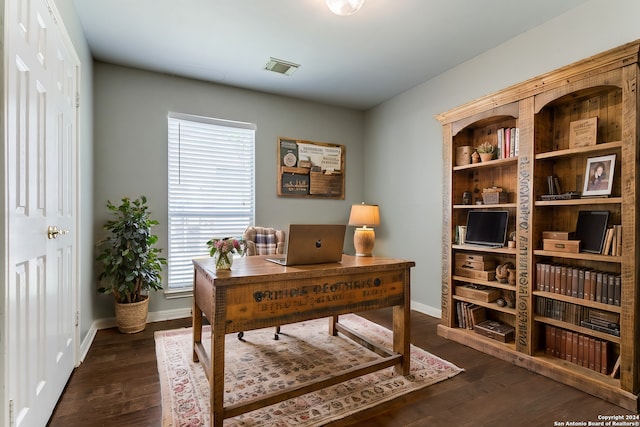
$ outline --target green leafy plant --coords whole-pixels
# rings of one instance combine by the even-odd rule
[[[488,142],[484,142],[477,146],[476,149],[478,153],[494,153],[496,149],[496,147],[495,147]]]
[[[159,256],[162,250],[154,246],[159,238],[151,233],[151,227],[159,223],[151,218],[148,209],[146,196],[142,196],[134,201],[127,197],[123,198],[119,207],[107,200],[107,207],[116,217],[106,222],[103,228],[110,233],[107,237],[98,243],[100,251],[96,259],[101,265],[103,270],[98,276],[98,280],[107,282],[107,286],[101,287],[97,291],[106,294],[113,294],[117,303],[132,303],[141,301],[145,299],[149,290],[162,290],[161,279],[162,266],[166,264],[166,259]]]

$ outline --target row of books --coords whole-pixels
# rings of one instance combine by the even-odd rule
[[[609,374],[609,361],[610,343],[605,340],[602,340],[578,333],[570,331],[550,325],[545,325],[545,353],[552,356],[556,357],[603,374]]]
[[[535,310],[536,314],[575,325],[610,334],[616,336],[620,336],[619,314],[593,308],[578,305],[549,298],[537,297],[535,304]]]
[[[486,320],[486,311],[484,307],[472,303],[466,302],[456,302],[456,310],[458,321],[458,327],[468,329],[473,329],[473,326]]]
[[[536,263],[536,290],[555,293],[596,302],[613,305],[620,306],[621,302],[621,275],[565,265],[542,263]]]
[[[519,148],[519,128],[513,127],[515,128],[501,128],[497,129],[497,146],[499,151],[498,158],[501,159],[518,156]]]
[[[600,254],[604,255],[618,256],[622,255],[622,225],[614,225],[608,228],[606,232],[602,250]]]

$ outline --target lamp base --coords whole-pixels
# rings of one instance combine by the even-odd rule
[[[367,228],[363,227],[361,228],[356,228],[354,232],[354,247],[356,251],[356,256],[372,256],[372,252],[374,247],[375,241],[375,231],[371,228]]]

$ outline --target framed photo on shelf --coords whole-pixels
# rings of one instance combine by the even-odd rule
[[[613,155],[609,155],[589,158],[587,159],[584,185],[582,195],[583,197],[596,196],[607,196],[611,195],[616,156],[614,153]]]

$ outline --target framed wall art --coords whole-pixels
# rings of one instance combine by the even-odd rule
[[[582,195],[583,197],[600,196],[607,196],[611,195],[615,165],[616,155],[609,155],[589,158],[587,159],[584,185]]]
[[[345,167],[346,151],[344,145],[293,139],[280,137],[278,141],[278,173],[277,192],[278,196],[323,198],[332,199],[345,199]]]

